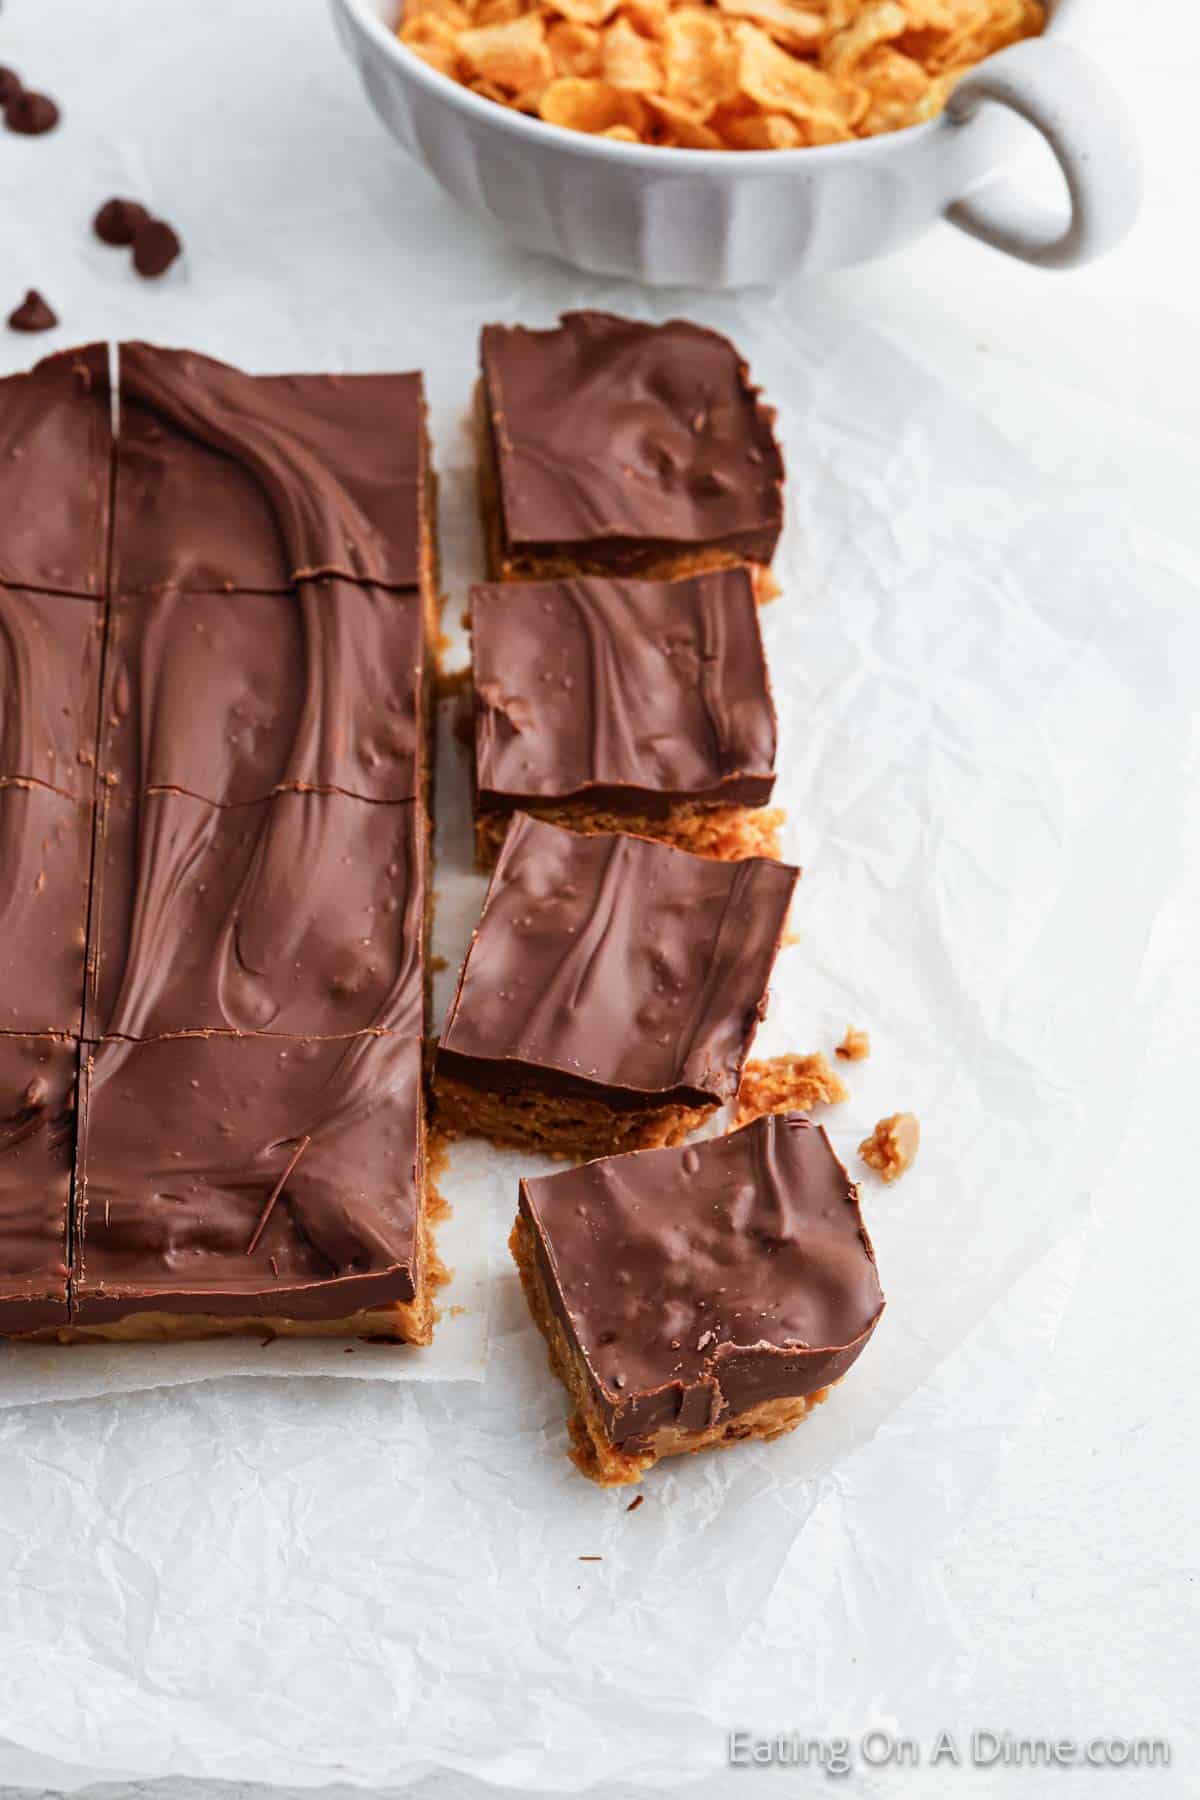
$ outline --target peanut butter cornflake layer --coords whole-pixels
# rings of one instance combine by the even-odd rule
[[[616,140],[680,148],[747,150],[799,148],[873,136],[923,122],[939,113],[958,78],[984,58],[1045,28],[1042,0],[689,0],[404,0],[396,34],[431,66],[486,98],[560,126]]]

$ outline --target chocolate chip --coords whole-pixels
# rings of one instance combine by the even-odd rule
[[[9,130],[24,135],[40,135],[53,129],[59,121],[60,111],[55,102],[46,95],[27,90],[20,90],[5,103],[4,110],[5,124]]]
[[[133,243],[133,262],[138,273],[148,279],[158,278],[167,270],[180,253],[182,247],[179,237],[166,221],[151,219],[137,231]]]
[[[145,207],[130,200],[114,197],[107,201],[97,212],[93,221],[93,228],[96,236],[107,245],[125,247],[133,244],[139,231],[151,222],[151,216]]]
[[[22,303],[9,315],[7,323],[15,331],[31,333],[52,329],[58,324],[58,318],[40,293],[31,289],[27,293]]]
[[[0,108],[5,107],[23,91],[20,79],[14,70],[5,66],[0,66]]]

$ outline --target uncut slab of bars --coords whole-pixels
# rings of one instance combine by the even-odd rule
[[[0,1059],[0,1334],[62,1340],[196,1337],[234,1332],[364,1333],[427,1343],[439,1269],[428,1226],[422,1036],[426,1025],[430,634],[436,626],[436,568],[423,392],[419,375],[252,377],[202,357],[135,344],[121,347],[115,395],[107,348],[91,345],[0,383]]]
[[[568,313],[549,331],[492,325],[482,331],[478,416],[481,505],[491,579],[504,582],[586,574],[676,578],[710,568],[748,564],[761,600],[775,592],[768,569],[781,531],[784,469],[772,411],[762,400],[734,346],[723,336],[683,320],[651,325],[598,312]]]

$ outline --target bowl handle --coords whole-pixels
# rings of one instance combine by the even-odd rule
[[[1034,126],[1048,143],[1062,171],[1070,199],[1070,220],[1063,231],[1060,215],[1024,194],[1015,182],[999,176],[948,207],[946,217],[956,226],[991,246],[1046,269],[1075,267],[1105,253],[1129,232],[1141,200],[1141,161],[1136,137],[1126,108],[1112,83],[1090,59],[1072,47],[1039,39],[1024,41],[992,56],[967,75],[954,90],[944,110],[951,125],[962,125],[989,101],[1009,107]]]

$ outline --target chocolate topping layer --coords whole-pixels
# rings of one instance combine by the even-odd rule
[[[868,1341],[885,1304],[854,1187],[821,1128],[800,1114],[762,1117],[739,1132],[682,1148],[633,1152],[520,1184],[520,1208],[533,1233],[546,1290],[586,1366],[613,1443],[629,1447],[665,1425],[699,1431],[768,1400],[811,1393],[844,1375]]]
[[[160,792],[133,799],[110,793],[104,806],[97,846],[85,1035],[146,1038],[183,1031],[216,1030],[324,1037],[383,1027],[420,1036],[423,1026],[423,908],[427,853],[424,813],[415,803],[385,805],[333,795],[287,792],[248,806],[218,807],[185,794]]]
[[[489,325],[482,333],[482,359],[492,443],[501,494],[504,538],[511,549],[547,552],[585,546],[588,561],[617,570],[636,568],[639,557],[673,548],[702,546],[769,563],[781,528],[783,461],[773,430],[773,413],[762,402],[731,342],[716,333],[679,319],[655,326],[595,311],[564,314],[557,327],[543,331]]]
[[[75,798],[90,798],[93,791],[104,613],[99,605],[21,588],[0,588],[0,781],[16,779],[43,783]]]
[[[28,1034],[51,1033],[78,1034],[82,1009],[92,823],[92,803],[76,801],[43,786],[0,783],[0,1031]]]
[[[201,595],[171,591],[114,598],[111,612],[100,764],[102,780],[128,793],[165,786],[223,805],[262,800],[281,786],[316,788],[381,801],[412,800],[420,789],[424,754],[422,609],[418,596],[343,580],[307,581],[288,594],[236,593]]]
[[[332,1318],[415,1296],[418,1253],[421,1060],[420,1039],[390,1036],[317,1043],[267,1038],[179,1038],[147,1044],[109,1043],[92,1050],[84,1065],[72,1319],[83,1325],[142,1311]],[[292,1169],[268,1214],[268,1202],[290,1164]]]
[[[0,1335],[39,1330],[67,1323],[68,1234],[74,1131],[75,1045],[62,1038],[0,1036]]]
[[[477,586],[471,592],[477,802],[481,811],[504,811],[523,801],[585,801],[595,806],[661,815],[680,799],[764,804],[773,792],[776,728],[753,588],[747,571],[737,567],[673,582],[628,581],[594,577]]]
[[[0,380],[0,583],[100,598],[105,593],[109,535],[111,426],[106,346],[94,344],[42,360],[31,371]]]
[[[531,1085],[556,1091],[588,1093],[617,1108],[675,1104],[700,1107],[732,1098],[766,1001],[767,987],[798,871],[760,858],[724,864],[626,835],[581,836],[518,813],[509,828],[445,1025],[438,1054],[438,1071],[488,1088],[509,1090]]]
[[[243,590],[284,591],[296,576],[327,572],[405,589],[419,583],[427,474],[422,380],[418,374],[253,376],[206,357],[132,342],[120,350],[121,431],[118,458],[113,590],[133,593],[170,585],[194,591]]]

